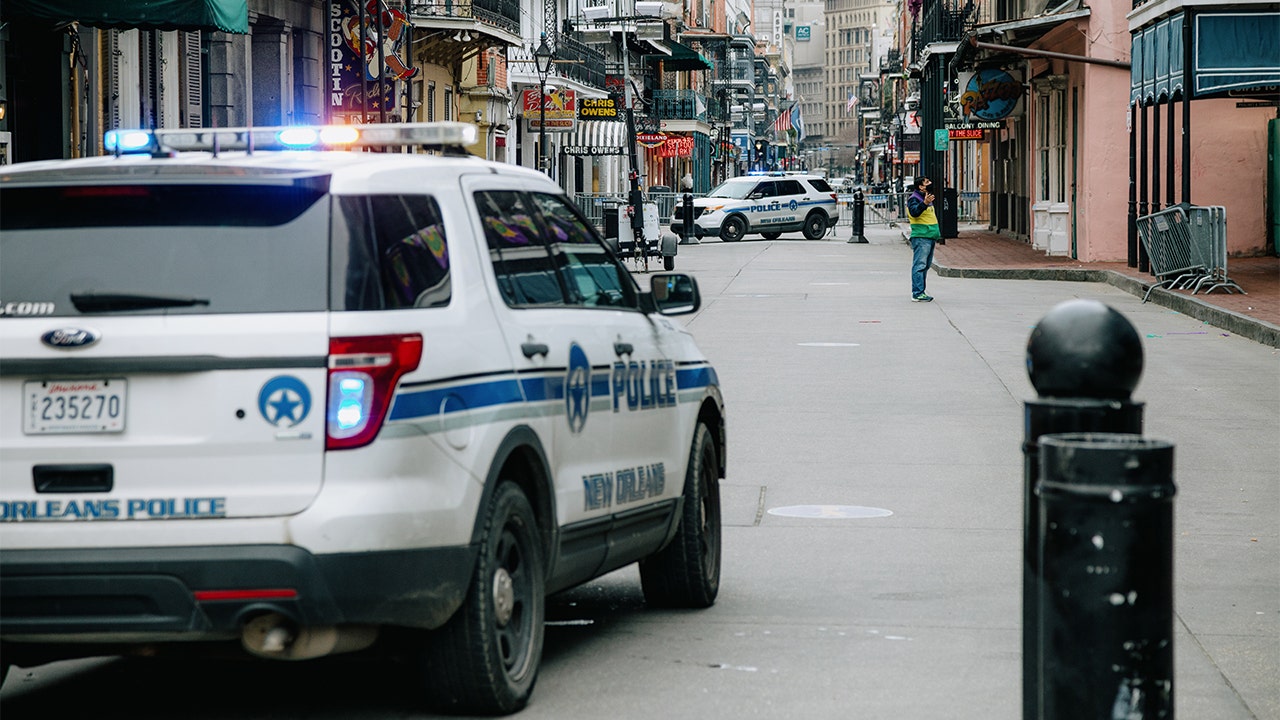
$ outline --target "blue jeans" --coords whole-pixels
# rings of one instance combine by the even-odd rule
[[[911,277],[912,287],[912,297],[925,293],[925,286],[926,272],[932,264],[935,245],[935,240],[923,237],[913,237],[910,239],[913,252],[913,260]]]

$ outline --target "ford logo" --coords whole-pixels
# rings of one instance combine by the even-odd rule
[[[41,337],[41,342],[50,347],[62,349],[87,347],[97,343],[100,339],[99,334],[92,330],[80,328],[60,328],[44,333]]]

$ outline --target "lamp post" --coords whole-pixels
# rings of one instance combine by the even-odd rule
[[[546,33],[543,32],[540,44],[534,53],[536,67],[539,79],[540,90],[539,105],[540,112],[539,141],[539,152],[538,161],[539,169],[546,173],[546,143],[545,116],[546,82],[553,60],[553,54],[546,42]]]

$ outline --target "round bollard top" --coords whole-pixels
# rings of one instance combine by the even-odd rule
[[[1072,397],[1106,399],[1128,399],[1136,387],[1143,368],[1143,349],[1137,331],[1121,313],[1098,301],[1079,299],[1059,303],[1042,318],[1030,335],[1027,347],[1027,367],[1031,382],[1041,397]]]

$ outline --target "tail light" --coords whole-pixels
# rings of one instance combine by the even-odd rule
[[[400,377],[418,367],[422,355],[423,337],[418,334],[331,338],[329,355],[326,450],[356,449],[368,444],[376,437],[385,419],[395,387]]]

